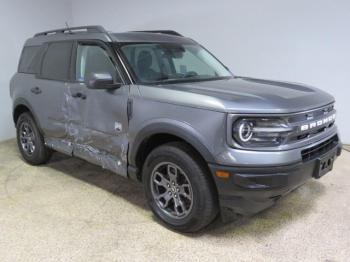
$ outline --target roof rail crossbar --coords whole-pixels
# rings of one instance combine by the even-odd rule
[[[68,33],[66,34],[83,32],[96,33],[107,33],[107,31],[101,26],[81,26],[79,27],[69,27],[58,29],[41,32],[34,35],[34,37],[43,36],[52,35],[60,33]]]
[[[152,33],[156,33],[165,34],[177,36],[181,36],[181,37],[183,36],[179,33],[175,31],[171,30],[147,30],[143,31],[131,31],[133,32],[137,32]]]

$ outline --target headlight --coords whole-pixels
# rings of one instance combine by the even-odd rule
[[[269,118],[243,118],[238,120],[233,123],[232,133],[234,140],[240,145],[244,147],[271,147],[281,145],[285,140],[288,135],[292,130],[286,121],[281,118],[267,119]]]
[[[252,122],[246,121],[241,121],[238,126],[238,136],[240,141],[244,142],[248,142],[252,137],[253,133],[253,129],[254,127]]]

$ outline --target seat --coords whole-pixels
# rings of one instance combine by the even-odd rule
[[[138,76],[142,81],[149,82],[155,81],[159,78],[160,74],[155,71],[151,68],[153,61],[153,59],[150,51],[144,50],[139,53],[139,54],[137,58],[137,62]]]

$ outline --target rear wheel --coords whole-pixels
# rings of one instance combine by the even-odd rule
[[[33,165],[37,165],[45,163],[48,161],[51,155],[51,150],[45,146],[44,139],[39,130],[32,116],[29,112],[25,112],[20,115],[18,119],[16,124],[17,132],[17,142],[19,150],[23,158],[29,163]]]
[[[163,145],[153,150],[147,158],[144,165],[143,172],[143,179],[147,198],[150,206],[155,215],[163,221],[166,225],[175,230],[183,232],[194,232],[200,230],[211,222],[216,216],[218,212],[217,195],[212,181],[205,165],[192,149],[184,143],[175,142]]]

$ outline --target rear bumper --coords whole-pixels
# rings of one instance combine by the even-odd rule
[[[318,175],[319,157],[314,159],[290,165],[263,167],[238,167],[224,166],[212,164],[209,165],[217,187],[221,209],[224,216],[231,214],[249,215],[257,213],[271,206],[280,198],[304,183],[309,179]],[[339,144],[323,154],[322,157],[332,153],[336,157],[341,154],[341,145]],[[230,173],[229,178],[220,178],[214,175],[216,171],[226,171]]]

